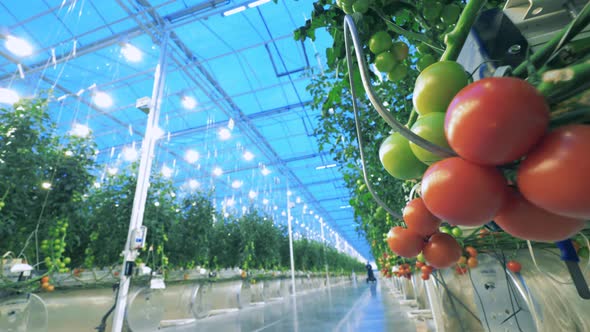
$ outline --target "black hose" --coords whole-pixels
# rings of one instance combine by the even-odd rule
[[[102,318],[99,326],[95,328],[98,332],[105,332],[106,328],[106,324],[107,320],[111,313],[115,310],[118,297],[119,293],[119,285],[118,283],[113,285],[113,291],[117,290],[116,291],[116,294],[114,303],[112,306],[105,314]]]

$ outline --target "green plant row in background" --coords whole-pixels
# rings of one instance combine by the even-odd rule
[[[65,273],[74,268],[110,267],[121,263],[121,252],[126,240],[136,182],[137,165],[133,164],[125,171],[98,181],[93,174],[98,174],[99,166],[96,162],[96,146],[90,138],[59,133],[48,113],[47,99],[22,100],[12,108],[0,109],[0,253],[12,252],[12,256],[24,258],[39,270]],[[252,209],[244,216],[225,216],[217,211],[212,203],[210,193],[193,193],[180,197],[171,181],[153,173],[145,210],[144,223],[148,228],[147,246],[137,260],[155,269],[206,267],[213,269],[237,267],[244,269],[285,269],[290,266],[287,230],[284,226],[276,225],[271,218]],[[331,271],[362,270],[364,265],[324,244],[303,239],[294,241],[295,269],[306,271],[323,271],[327,262]]]

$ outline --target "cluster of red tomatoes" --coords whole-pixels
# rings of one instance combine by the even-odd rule
[[[408,279],[411,279],[412,274],[412,270],[410,265],[407,263],[405,263],[398,266],[396,271],[393,273],[398,277],[404,277]]]
[[[388,234],[387,241],[390,248],[393,252],[400,256],[410,258],[415,257],[422,252],[425,259],[428,264],[435,268],[445,268],[450,266],[457,262],[461,256],[462,252],[462,248],[452,235],[445,233],[439,232],[439,227],[442,221],[430,212],[426,207],[422,198],[416,198],[408,203],[403,212],[403,218],[406,224],[407,228],[399,226],[392,228]]]
[[[422,274],[421,275],[421,279],[424,280],[429,280],[432,273],[434,269],[432,266],[428,265],[425,263],[418,260],[416,263],[416,268],[420,270]]]
[[[428,262],[437,268],[448,267],[461,257],[461,249],[452,237],[436,232],[441,219],[452,225],[479,226],[493,220],[506,232],[520,239],[549,242],[567,239],[581,230],[590,216],[590,196],[585,192],[590,186],[590,167],[590,126],[578,124],[569,125],[549,130],[550,110],[545,98],[529,83],[521,79],[506,77],[487,78],[468,84],[464,69],[457,62],[442,61],[434,64],[424,70],[417,79],[413,96],[414,106],[420,116],[412,129],[418,135],[441,146],[449,147],[459,156],[442,159],[406,141],[398,134],[391,135],[381,146],[380,155],[383,165],[393,176],[404,179],[422,177],[421,197],[410,202],[404,211],[404,219],[408,229],[400,227],[391,229],[389,243],[392,250],[403,257],[413,257],[422,250]],[[502,172],[507,169],[516,170],[516,183],[509,183]],[[407,155],[407,151],[413,151],[413,160]],[[391,149],[392,140],[396,148]]]
[[[477,257],[478,253],[476,249],[470,246],[465,247],[465,251],[469,257],[465,256],[460,257],[455,268],[457,274],[462,275],[466,273],[468,268],[472,269],[477,267],[479,263]]]

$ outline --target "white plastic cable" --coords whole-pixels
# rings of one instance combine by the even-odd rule
[[[527,244],[531,258],[536,269],[541,273],[555,282],[559,284],[568,285],[573,284],[573,282],[574,281],[570,282],[561,281],[557,279],[552,275],[541,269],[538,264],[535,258],[535,257],[531,242],[527,240]],[[587,264],[585,270],[588,268],[588,264]],[[587,242],[588,242],[588,238],[585,238]]]

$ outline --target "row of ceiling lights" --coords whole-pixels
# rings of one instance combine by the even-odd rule
[[[0,34],[0,39],[4,39],[4,45],[6,49],[14,55],[20,57],[30,57],[33,53],[33,46],[26,40],[10,34]],[[128,42],[120,42],[121,49],[120,52],[129,62],[140,62],[143,58],[143,53],[140,49]],[[0,88],[0,104],[7,104],[11,105],[17,102],[20,98],[18,93],[12,89]],[[112,97],[105,92],[95,91],[93,98],[94,103],[99,107],[104,108],[112,107],[113,102]],[[185,109],[194,109],[197,104],[195,99],[190,96],[183,96],[180,101]],[[242,5],[222,13],[224,17],[244,11],[247,7]],[[266,3],[270,2],[270,0],[258,0],[252,2],[247,5],[248,8],[253,8]],[[56,56],[53,50],[52,57]]]

